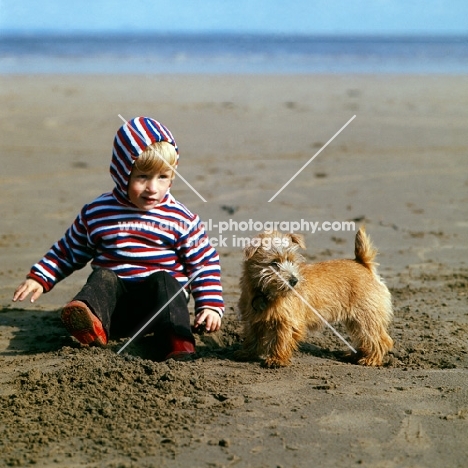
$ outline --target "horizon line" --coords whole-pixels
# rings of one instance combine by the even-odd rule
[[[438,30],[432,31],[402,31],[356,32],[352,31],[330,32],[301,32],[293,31],[289,32],[283,31],[278,32],[255,30],[245,31],[227,30],[173,30],[167,31],[143,30],[136,30],[123,32],[113,29],[78,29],[74,30],[64,29],[3,29],[0,33],[0,37],[19,36],[67,36],[71,37],[78,36],[113,36],[118,37],[141,36],[147,35],[163,37],[186,36],[232,36],[290,38],[315,38],[319,39],[338,38],[370,39],[374,38],[385,39],[407,39],[420,38],[431,39],[436,38],[447,39],[468,38],[468,31],[458,32]]]

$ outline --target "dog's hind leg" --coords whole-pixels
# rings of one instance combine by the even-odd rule
[[[367,316],[367,320],[363,322],[359,320],[348,320],[346,323],[348,331],[352,337],[356,348],[358,352],[357,363],[361,365],[372,366],[378,366],[382,365],[384,357],[393,346],[393,340],[388,334],[386,328],[383,323],[377,319],[369,319]]]

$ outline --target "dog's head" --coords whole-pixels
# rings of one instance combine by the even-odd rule
[[[298,234],[286,234],[276,231],[262,233],[251,240],[248,246],[244,249],[245,273],[248,277],[249,284],[254,286],[254,289],[260,290],[269,299],[273,299],[281,295],[287,294],[300,280],[299,265],[304,262],[304,258],[298,253],[299,248],[305,249],[305,245],[303,237]]]

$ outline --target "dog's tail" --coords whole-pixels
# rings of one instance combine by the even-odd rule
[[[355,242],[355,261],[361,264],[370,270],[374,272],[376,263],[375,264],[374,260],[377,254],[377,250],[375,248],[372,244],[367,234],[366,234],[364,226],[361,227],[356,235]]]

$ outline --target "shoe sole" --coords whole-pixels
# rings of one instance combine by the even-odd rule
[[[174,359],[172,360],[184,362],[185,361],[190,361],[194,359],[196,354],[195,352],[190,352],[178,351],[180,352],[175,352],[171,353],[165,357],[165,360]]]
[[[75,304],[71,303],[63,309],[61,317],[63,323],[68,332],[78,340],[82,344],[88,345],[103,346],[107,345],[107,340],[105,340],[99,335],[105,333],[100,322],[84,304]]]

